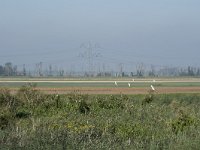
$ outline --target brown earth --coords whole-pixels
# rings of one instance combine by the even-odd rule
[[[78,92],[82,94],[147,94],[150,90],[150,88],[117,88],[119,87],[113,88],[102,88],[84,87],[67,87],[63,88],[38,88],[36,89],[40,90],[45,93],[50,94],[66,94],[76,92]],[[155,93],[159,94],[168,93],[200,93],[200,87],[157,87],[155,91]],[[12,93],[16,93],[18,89],[16,88],[11,88]]]

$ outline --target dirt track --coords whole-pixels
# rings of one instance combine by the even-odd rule
[[[45,93],[50,94],[66,94],[76,92],[78,92],[82,94],[147,94],[150,90],[150,88],[113,88],[98,88],[80,87],[68,87],[64,88],[38,88],[36,89],[40,90]],[[155,93],[159,94],[170,93],[200,93],[200,87],[157,87]],[[18,89],[16,88],[11,88],[11,91],[15,94]]]

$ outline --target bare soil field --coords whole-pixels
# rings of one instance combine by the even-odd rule
[[[145,94],[147,93],[152,89],[148,88],[94,88],[83,87],[79,88],[58,88],[54,89],[48,88],[40,88],[40,90],[45,92],[46,93],[55,93],[64,94],[74,92],[79,92],[83,94]],[[157,89],[156,87],[155,93],[161,94],[168,93],[199,93],[200,91],[200,87],[158,87]]]
[[[144,88],[136,88],[138,87],[132,88],[117,88],[119,87],[113,88],[103,88],[85,87],[66,87],[64,88],[36,88],[36,89],[48,94],[65,94],[77,92],[83,94],[147,94],[151,89],[146,87]],[[175,93],[200,93],[200,87],[157,87],[155,91],[156,94]],[[12,93],[16,93],[18,89],[19,88],[10,88],[10,89]]]

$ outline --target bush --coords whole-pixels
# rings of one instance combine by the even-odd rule
[[[87,104],[85,100],[80,100],[79,105],[79,112],[84,114],[88,114],[90,112],[90,108],[88,104]]]
[[[0,106],[8,109],[12,112],[15,112],[16,108],[21,105],[21,103],[19,99],[16,99],[18,98],[14,95],[12,95],[8,89],[1,89],[0,92]]]
[[[37,90],[35,86],[36,86],[36,85],[29,83],[29,84],[22,86],[17,93],[17,96],[20,100],[21,101],[25,104],[23,105],[27,105],[31,107],[34,107],[42,103],[43,103],[44,99],[45,101],[44,94],[42,93],[38,90]]]
[[[1,113],[0,116],[0,129],[3,130],[7,128],[12,126],[14,123],[14,118],[12,114],[13,113],[9,113],[11,112],[7,109],[3,109],[5,110],[1,110],[0,113]]]
[[[23,118],[27,118],[32,114],[26,109],[20,108],[22,109],[17,110],[15,117],[17,118],[21,118],[19,119]]]
[[[98,99],[97,102],[100,108],[105,109],[124,109],[126,105],[126,101],[128,100],[126,96],[123,95],[119,96],[110,95],[103,99]]]
[[[172,131],[176,134],[180,133],[178,132],[183,132],[184,130],[185,129],[193,125],[195,125],[195,119],[186,114],[182,111],[179,111],[179,116],[175,119],[173,120],[171,124],[172,128]]]
[[[142,103],[143,105],[151,103],[154,99],[154,94],[150,93],[147,95],[146,95]]]

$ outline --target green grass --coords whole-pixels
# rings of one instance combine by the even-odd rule
[[[82,95],[78,93],[74,93],[66,95],[48,95],[44,94],[30,86],[20,88],[16,95],[12,95],[5,89],[0,91],[0,141],[1,149],[92,149],[120,149],[195,149],[199,149],[200,145],[200,93],[192,94],[167,94],[155,95],[151,93],[144,95]]]
[[[52,83],[45,82],[41,83],[36,83],[38,87],[47,87],[51,88],[64,87],[117,87],[114,84],[114,82],[108,83],[110,82],[98,83],[64,83]],[[156,87],[200,87],[200,82],[179,82],[161,83],[133,83],[129,82],[131,83],[131,87],[149,87],[151,84],[155,86]],[[16,83],[12,82],[12,83],[1,82],[0,85],[0,87],[6,87],[10,88],[10,87],[14,88],[24,86],[22,85],[26,85],[26,83]],[[118,83],[118,87],[128,87],[128,82],[126,83]]]
[[[29,82],[34,81],[34,84],[36,80],[40,81],[41,80],[46,82],[40,82],[36,83],[38,87],[48,87],[52,88],[63,87],[115,87],[114,82],[119,80],[126,81],[123,83],[118,82],[118,87],[128,87],[128,83],[131,83],[131,87],[149,87],[152,83],[154,86],[161,87],[200,87],[200,83],[198,79],[199,78],[155,78],[157,82],[158,81],[161,80],[166,81],[173,80],[171,81],[179,80],[183,82],[161,82],[162,83],[156,82],[151,82],[147,83],[143,82],[137,83],[139,82],[132,82],[132,78],[107,78],[108,77],[102,78],[55,78],[49,77],[33,78],[23,77],[25,78],[20,77],[16,78],[3,78],[1,77],[0,87],[10,87],[15,88],[20,87],[27,84],[19,81],[29,81]],[[65,83],[51,83],[47,81],[62,81],[85,81],[85,82],[80,83],[82,82],[76,83],[77,82]],[[153,78],[135,78],[135,80],[140,81],[153,81]],[[17,81],[19,82],[3,82],[5,81]],[[108,81],[101,83],[97,81],[99,81]],[[93,81],[92,83],[87,81]],[[184,81],[188,80],[185,83]],[[192,82],[187,82],[189,81],[191,81]],[[198,82],[193,82],[196,81]]]

